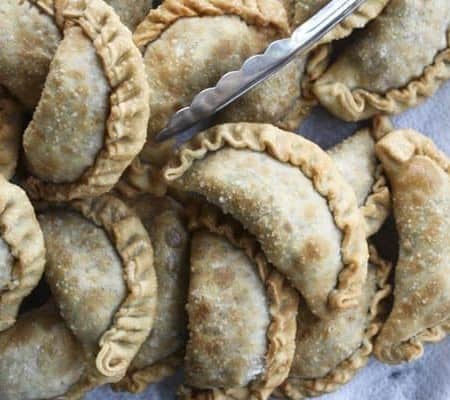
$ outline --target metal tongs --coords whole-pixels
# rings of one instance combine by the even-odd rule
[[[207,128],[210,124],[214,115],[231,103],[274,74],[298,56],[305,53],[318,43],[323,36],[331,30],[340,22],[358,8],[366,0],[332,0],[329,4],[295,30],[291,37],[272,42],[263,54],[253,56],[246,60],[240,70],[227,73],[219,81],[216,86],[201,91],[193,100],[190,106],[181,109],[173,115],[168,124],[156,137],[156,141],[160,142],[175,138],[178,143],[184,142],[202,130]]]

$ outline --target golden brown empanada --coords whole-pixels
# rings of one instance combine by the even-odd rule
[[[141,149],[145,141],[149,113],[148,102],[148,91],[142,59],[132,40],[131,33],[121,24],[117,15],[101,0],[80,1],[28,0],[21,2],[7,0],[0,10],[8,22],[0,31],[0,35],[7,38],[4,52],[8,57],[0,60],[0,80],[13,94],[22,99],[22,93],[30,100],[28,105],[32,108],[37,104],[32,120],[25,132],[23,141],[27,165],[33,176],[27,180],[27,189],[33,197],[60,201],[99,195],[109,190],[118,180],[122,173]],[[32,44],[29,59],[22,53],[16,53],[16,42]],[[64,35],[61,40],[59,28]]]
[[[177,110],[190,103],[196,94],[202,90],[215,84],[227,72],[238,69],[249,56],[263,52],[272,41],[288,35],[289,29],[286,13],[276,0],[258,0],[251,2],[240,0],[223,1],[219,0],[167,0],[158,8],[150,12],[147,17],[137,28],[134,34],[134,40],[142,51],[150,90],[150,107],[152,111],[152,117],[149,123],[147,143],[141,155],[142,160],[161,166],[167,160],[170,144],[156,145],[153,139],[158,132],[165,127],[169,119]],[[222,112],[218,117],[219,121],[231,121],[268,122],[295,130],[304,114],[300,98],[300,84],[304,63],[301,59],[291,63],[267,81]]]
[[[50,303],[20,317],[16,325],[0,334],[0,399],[5,400],[40,400],[54,398],[65,394],[83,375],[85,367],[81,349],[78,343],[59,315],[55,305]]]
[[[19,155],[22,135],[25,126],[24,115],[24,111],[20,105],[15,101],[5,89],[0,86],[0,173],[8,180],[14,175]]]
[[[202,133],[187,143],[166,167],[164,173],[167,180],[178,189],[202,195],[241,222],[258,240],[269,261],[288,278],[304,297],[311,311],[317,316],[326,317],[336,311],[355,306],[366,278],[368,254],[364,218],[359,210],[354,192],[341,176],[331,158],[316,145],[301,137],[278,129],[270,125],[241,123],[220,125]]]
[[[300,304],[299,308],[296,347],[295,355],[289,377],[278,390],[277,395],[289,399],[297,400],[313,396],[319,396],[336,390],[342,385],[351,380],[358,371],[366,365],[373,350],[373,340],[379,331],[386,316],[386,298],[391,294],[391,287],[387,283],[391,269],[391,264],[386,262],[379,257],[374,247],[370,247],[371,255],[367,279],[357,308],[346,311],[329,320],[322,320],[311,314],[305,304]]]
[[[287,376],[294,352],[298,295],[283,276],[270,266],[255,239],[244,231],[237,221],[223,215],[218,209],[209,205],[194,205],[190,211],[190,227],[193,232],[191,248],[191,270],[188,302],[189,328],[190,337],[187,345],[185,363],[185,385],[181,390],[181,399],[266,399]]]
[[[47,250],[46,278],[62,315],[68,326],[82,345],[88,368],[82,380],[71,389],[70,396],[79,396],[85,391],[97,385],[108,382],[115,382],[123,378],[130,363],[147,337],[153,325],[156,305],[156,279],[153,264],[153,249],[147,233],[138,218],[123,202],[109,195],[105,195],[95,199],[75,201],[58,207],[42,206],[39,218],[44,234]]]
[[[45,254],[44,239],[32,206],[28,198],[21,188],[9,182],[8,183],[0,173],[0,332],[14,324],[21,302],[38,284],[43,273],[45,261]]]
[[[450,283],[448,282],[450,249],[448,243],[450,232],[450,163],[447,157],[438,150],[431,140],[412,130],[399,130],[388,134],[377,143],[377,154],[382,162],[393,191],[394,214],[400,239],[400,249],[398,262],[395,271],[394,305],[390,315],[382,329],[375,346],[375,354],[382,362],[397,363],[414,360],[423,354],[423,346],[425,342],[435,342],[443,339],[450,330]]]
[[[335,163],[339,171],[355,192],[359,206],[362,212],[366,222],[368,237],[378,232],[390,213],[391,207],[390,191],[387,186],[385,177],[382,171],[382,168],[375,154],[375,135],[380,129],[377,127],[360,130],[352,136],[330,149],[328,153]]]
[[[130,391],[135,393],[145,390],[147,386],[173,374],[178,366],[182,365],[185,344],[187,336],[187,319],[185,308],[189,278],[189,238],[181,207],[174,201],[168,197],[158,198],[142,194],[133,198],[124,200],[140,218],[150,237],[154,248],[154,264],[158,285],[158,291],[157,308],[154,326],[149,336],[142,346],[131,364],[126,377],[116,385],[117,389]]]
[[[153,0],[104,0],[112,6],[121,19],[121,20],[132,32],[136,27],[145,17],[147,15],[153,4]]]
[[[397,113],[416,105],[435,91],[441,83],[450,77],[450,52],[449,48],[450,34],[450,3],[446,0],[391,0],[382,13],[361,32],[356,33],[343,52],[314,86],[314,92],[322,105],[338,117],[347,120],[359,120],[368,118],[380,112],[392,114]]]

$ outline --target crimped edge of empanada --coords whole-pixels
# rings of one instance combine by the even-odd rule
[[[335,290],[330,293],[328,299],[329,305],[334,309],[344,309],[356,306],[364,282],[366,278],[368,253],[366,239],[366,229],[363,217],[358,207],[354,192],[337,171],[332,160],[320,147],[300,136],[279,129],[269,124],[238,123],[219,125],[201,133],[185,144],[164,169],[163,174],[168,183],[182,177],[185,172],[191,168],[195,161],[205,158],[209,152],[214,152],[226,147],[237,149],[246,149],[258,152],[264,152],[275,159],[283,163],[287,163],[299,169],[306,177],[310,179],[316,191],[326,199],[337,228],[341,230],[343,236],[341,254],[343,267],[339,274]]]
[[[241,0],[165,0],[159,7],[150,11],[146,17],[137,27],[133,35],[133,38],[136,44],[141,50],[146,47],[149,43],[155,40],[167,29],[178,20],[182,18],[210,16],[236,15],[243,19],[247,24],[259,26],[267,28],[272,28],[286,35],[289,33],[289,28],[286,14],[284,8],[279,5],[278,1],[270,0],[255,0],[251,1]]]
[[[94,360],[89,360],[88,371],[85,377],[71,388],[65,396],[69,398],[76,398],[78,394],[104,383],[116,382],[123,378],[131,362],[148,336],[153,324],[156,310],[157,292],[156,274],[153,265],[153,247],[146,230],[137,216],[121,201],[108,194],[96,198],[81,200],[75,200],[69,203],[61,204],[64,208],[78,212],[84,217],[95,225],[104,229],[115,248],[123,264],[124,278],[128,292],[126,297],[114,315],[111,326],[102,336],[99,341],[99,351]],[[46,203],[38,205],[39,212],[56,206]]]
[[[422,75],[414,78],[406,85],[401,88],[391,89],[382,94],[361,89],[351,89],[345,85],[339,82],[324,80],[318,80],[312,89],[319,102],[324,105],[327,109],[338,117],[347,121],[356,121],[372,117],[378,113],[395,114],[401,113],[407,109],[417,105],[430,96],[439,88],[442,83],[450,78],[450,29],[447,33],[447,47],[437,53],[433,63],[424,67]]]
[[[393,132],[385,136],[384,140],[379,145],[386,156],[399,163],[404,163],[416,156],[423,156],[427,157],[433,161],[450,177],[450,160],[435,145],[432,140],[428,138],[416,131],[408,129],[393,130]],[[374,351],[376,358],[385,363],[396,363],[404,361],[412,361],[422,356],[424,351],[424,344],[429,343],[435,343],[444,339],[450,332],[450,318],[432,327],[427,328],[405,341],[397,343],[382,343],[376,340]]]
[[[134,45],[131,34],[111,8],[101,0],[60,1],[56,0],[28,0],[37,5],[55,19],[58,26],[63,29],[66,25],[71,26],[75,25],[80,27],[85,35],[90,39],[102,64],[108,82],[111,88],[109,99],[110,105],[110,112],[105,124],[105,135],[103,147],[98,153],[94,164],[85,171],[75,182],[64,184],[57,184],[44,181],[32,176],[26,180],[26,188],[34,198],[52,201],[63,201],[100,195],[112,188],[126,168],[140,151],[145,143],[149,113],[148,97],[149,91],[143,62],[139,51]]]
[[[368,238],[378,232],[390,214],[391,208],[391,195],[382,166],[378,159],[376,159],[376,169],[373,176],[373,184],[370,192],[365,199],[364,203],[360,208],[366,223],[366,232]],[[383,126],[374,120],[371,127],[358,130],[354,135],[349,137],[328,150],[328,154],[333,155],[334,152],[339,152],[340,148],[357,135],[368,135],[375,143],[380,137]]]
[[[388,217],[392,209],[392,201],[391,194],[382,165],[377,158],[378,165],[375,172],[374,181],[371,192],[366,199],[365,204],[361,207],[361,211],[365,219],[367,230],[367,238],[378,232]],[[389,118],[374,118],[370,128],[367,128],[370,134],[375,141],[376,142],[382,138],[390,128],[391,124]]]
[[[175,374],[179,367],[183,366],[184,352],[177,352],[144,368],[128,372],[124,378],[120,382],[113,384],[113,389],[119,391],[125,391],[136,394],[139,393],[144,392],[149,386]]]
[[[31,203],[23,190],[8,181],[0,174],[0,235],[9,247],[14,260],[11,281],[8,289],[0,294],[0,331],[6,330],[15,323],[19,308],[22,301],[38,284],[43,274],[45,263],[45,249],[44,238]]]
[[[387,308],[385,302],[392,294],[392,287],[388,282],[392,269],[392,264],[381,258],[374,246],[370,246],[370,262],[376,269],[377,290],[370,306],[369,311],[369,319],[361,345],[350,357],[343,361],[332,371],[324,377],[315,379],[296,379],[294,384],[287,379],[276,392],[277,397],[284,397],[293,400],[298,400],[310,397],[320,396],[334,391],[351,380],[359,370],[366,366],[373,351],[373,345],[374,339],[380,330],[387,315]]]
[[[361,209],[361,211],[365,220],[367,237],[371,236],[378,232],[390,214],[391,208],[391,194],[387,184],[387,180],[383,172],[383,168],[381,164],[378,164],[375,173],[375,180],[370,193]]]
[[[315,104],[318,104],[312,91],[313,82],[320,78],[329,66],[332,49],[329,45],[333,42],[350,36],[355,29],[361,29],[380,14],[386,6],[390,0],[370,0],[363,3],[358,9],[336,26],[333,30],[326,34],[309,54],[306,66],[306,76],[302,83],[302,90],[305,94],[305,97],[312,103],[315,99]]]
[[[139,157],[136,157],[131,164],[126,170],[119,181],[113,189],[116,190],[122,195],[128,198],[131,198],[142,193],[147,193],[156,196],[164,196],[167,191],[167,185],[162,176],[161,170],[160,170],[151,164],[142,162]]]
[[[0,172],[7,180],[11,179],[15,172],[19,156],[22,135],[25,125],[23,108],[12,97],[4,88],[0,86]]]
[[[263,375],[255,379],[246,387],[222,389],[201,390],[184,386],[180,390],[181,399],[200,399],[207,398],[213,400],[223,399],[246,400],[250,398],[267,399],[273,391],[277,387],[285,380],[288,375],[295,351],[296,317],[299,301],[298,293],[280,273],[269,264],[256,239],[244,230],[240,223],[229,216],[224,215],[217,207],[209,204],[192,203],[187,207],[188,225],[191,232],[200,229],[205,229],[225,238],[235,247],[244,251],[248,258],[254,262],[258,273],[265,287],[267,296],[270,316],[270,323],[267,330],[268,347],[265,359],[265,371]]]

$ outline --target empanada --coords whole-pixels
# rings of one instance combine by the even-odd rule
[[[443,81],[450,78],[450,52],[449,48],[450,34],[450,3],[446,0],[391,0],[382,13],[362,31],[356,33],[328,70],[315,84],[313,90],[322,105],[338,117],[347,120],[362,120],[381,112],[390,114],[397,113],[416,105],[435,91]]]
[[[169,197],[158,198],[143,194],[133,198],[124,200],[140,218],[150,237],[154,248],[154,264],[158,285],[158,296],[154,327],[132,362],[125,378],[114,387],[120,390],[127,390],[135,393],[145,390],[147,386],[173,374],[178,366],[182,365],[185,344],[187,336],[187,319],[185,308],[189,278],[189,238],[181,207]]]
[[[14,324],[21,302],[38,284],[43,273],[45,261],[45,254],[44,239],[32,206],[28,198],[21,188],[6,181],[0,174],[0,332]]]
[[[437,149],[431,140],[412,130],[399,130],[388,134],[377,143],[377,154],[382,162],[393,191],[394,214],[400,241],[399,259],[395,271],[394,305],[389,317],[376,341],[375,354],[382,362],[397,363],[414,360],[423,354],[423,346],[425,342],[435,342],[443,339],[450,330],[450,296],[449,267],[450,248],[448,244],[450,233],[450,163],[448,158]]]
[[[27,164],[32,175],[26,183],[28,192],[34,197],[60,201],[99,195],[109,190],[118,180],[122,173],[141,149],[145,141],[149,113],[148,102],[148,91],[142,59],[132,40],[131,33],[121,24],[117,15],[101,0],[80,1],[28,0],[21,2],[6,0],[0,7],[3,18],[7,23],[0,28],[0,36],[5,44],[0,61],[0,80],[11,92],[32,108],[37,104],[32,120],[25,132],[23,142]],[[26,57],[27,47],[22,54],[16,51],[22,47],[16,43],[31,43],[30,58]],[[64,35],[61,40],[59,28]]]
[[[243,230],[239,223],[229,217],[224,216],[218,209],[209,205],[194,205],[190,211],[190,228],[193,232],[191,248],[191,267],[189,293],[187,308],[189,317],[189,340],[187,345],[185,363],[185,385],[181,390],[181,398],[186,399],[267,399],[273,391],[287,376],[294,352],[298,295],[283,276],[270,266],[255,239]]]
[[[136,27],[144,18],[152,7],[153,3],[153,0],[104,0],[112,6],[121,19],[122,22],[133,32]]]
[[[95,199],[75,201],[58,207],[44,205],[40,206],[39,220],[44,233],[47,249],[46,279],[62,315],[68,326],[82,345],[88,368],[82,380],[72,388],[70,394],[76,396],[97,385],[122,379],[130,363],[147,337],[153,325],[156,305],[156,279],[154,270],[152,245],[145,229],[134,213],[119,200],[108,194]]]
[[[391,264],[386,262],[379,257],[374,247],[370,247],[371,255],[367,279],[357,308],[338,314],[335,318],[328,320],[322,320],[311,314],[306,306],[301,303],[299,309],[295,356],[288,379],[281,386],[276,395],[282,397],[297,400],[307,397],[318,396],[337,390],[340,386],[351,380],[358,371],[366,365],[373,350],[373,341],[380,329],[387,313],[386,300],[391,293],[391,286],[387,283],[391,270]]]
[[[147,17],[137,28],[133,37],[143,54],[150,91],[150,107],[153,115],[149,122],[147,143],[141,155],[143,161],[161,165],[166,161],[171,149],[169,145],[156,145],[153,139],[158,132],[165,127],[169,119],[177,110],[189,104],[196,94],[206,88],[214,85],[227,72],[238,69],[249,56],[263,52],[272,41],[289,35],[289,28],[286,13],[276,0],[258,0],[251,2],[243,0],[167,0],[158,8],[150,12]],[[304,62],[298,60],[291,63],[278,73],[219,114],[218,121],[230,121],[269,122],[284,127],[295,129],[303,115],[303,110],[300,98],[300,84]]]
[[[316,145],[301,137],[278,129],[270,125],[241,123],[220,125],[202,133],[187,143],[165,168],[164,177],[178,189],[199,194],[239,220],[249,232],[256,236],[269,261],[290,280],[303,296],[313,314],[322,317],[329,317],[333,312],[356,306],[366,277],[368,255],[365,224],[352,189],[340,174],[329,156]]]
[[[16,325],[4,332],[0,333],[0,399],[5,400],[35,400],[52,399],[65,394],[83,375],[85,368],[84,361],[80,346],[75,338],[59,315],[55,304],[49,303],[43,307],[32,311],[20,317]]]
[[[363,27],[370,21],[379,15],[389,0],[366,0],[360,7],[328,33],[318,42],[313,50],[309,52],[305,69],[305,76],[302,82],[302,93],[312,106],[316,103],[315,99],[311,92],[312,83],[322,75],[330,63],[331,49],[330,43],[348,36],[355,30]],[[330,2],[330,0],[281,0],[287,11],[292,29],[295,29],[306,21],[322,8]]]
[[[20,105],[13,99],[5,89],[0,86],[0,173],[8,180],[14,175],[19,155],[22,136],[23,131],[25,127],[24,115],[24,111]]]
[[[380,129],[377,127],[360,130],[352,136],[330,149],[328,153],[332,158],[341,174],[351,186],[355,193],[366,223],[368,237],[378,232],[390,213],[391,207],[391,201],[390,194],[382,168],[375,154],[375,136]]]

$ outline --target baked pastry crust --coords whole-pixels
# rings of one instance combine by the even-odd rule
[[[380,113],[396,114],[416,105],[433,94],[444,81],[450,78],[450,52],[449,48],[450,38],[450,8],[445,0],[426,1],[420,0],[409,1],[401,0],[391,0],[381,15],[372,22],[361,32],[355,34],[355,39],[315,84],[313,90],[322,105],[338,117],[350,121],[365,119]]]
[[[45,249],[43,235],[31,204],[25,193],[17,186],[7,181],[0,174],[0,237],[6,244],[12,257],[12,262],[10,274],[11,279],[4,291],[0,291],[0,332],[14,325],[21,302],[38,284],[44,271],[45,259]]]
[[[375,247],[371,246],[370,250],[369,273],[358,309],[338,314],[334,320],[322,321],[299,310],[297,338],[302,342],[302,352],[297,355],[298,359],[293,365],[290,376],[280,387],[276,395],[287,399],[298,400],[310,397],[323,395],[334,391],[351,380],[359,370],[365,367],[373,350],[373,341],[380,330],[387,314],[387,300],[391,294],[393,288],[387,283],[392,270],[392,265],[379,257]],[[295,376],[294,367],[296,362],[299,368],[300,376]],[[329,358],[338,363],[330,370]],[[362,335],[353,340],[349,335]],[[302,372],[311,376],[307,377],[301,377]],[[311,365],[301,365],[309,361]],[[350,356],[345,357],[346,351]],[[354,348],[356,342],[360,343]]]
[[[47,181],[36,176],[31,176],[26,183],[26,188],[33,197],[53,201],[63,201],[99,195],[109,190],[118,180],[121,174],[142,148],[146,135],[146,126],[149,116],[148,91],[142,59],[139,52],[132,42],[131,34],[120,22],[118,16],[101,0],[81,1],[29,0],[54,19],[54,21],[67,35],[61,43],[70,41],[71,46],[77,46],[77,37],[83,37],[91,42],[99,59],[110,90],[108,96],[110,108],[105,120],[102,146],[96,155],[93,165],[88,166],[76,180],[68,182]],[[35,153],[38,137],[46,137],[39,127],[59,121],[65,121],[63,126],[70,126],[71,119],[75,127],[84,120],[78,118],[77,113],[83,114],[83,110],[72,109],[69,116],[64,108],[65,102],[49,105],[47,100],[52,98],[52,93],[48,92],[50,84],[48,80],[33,120],[24,134],[24,146],[29,162],[34,161],[28,156]],[[64,59],[54,60],[50,68],[49,79],[58,80],[58,67],[64,67]],[[71,99],[73,104],[78,104],[83,107],[83,98],[69,92],[63,95]],[[56,140],[56,147],[52,151],[66,151]],[[36,168],[36,172],[43,173],[42,167],[38,172],[36,164],[31,166]],[[59,88],[64,91],[64,85]]]
[[[209,204],[192,203],[188,208],[189,227],[192,232],[199,230],[205,230],[222,237],[235,247],[242,250],[254,264],[266,290],[270,321],[267,331],[267,347],[264,372],[245,387],[225,388],[216,388],[209,390],[203,390],[185,386],[180,389],[180,398],[185,399],[231,399],[235,400],[254,399],[267,399],[276,387],[287,377],[294,352],[294,345],[296,329],[295,317],[296,317],[299,299],[298,295],[283,276],[270,265],[255,238],[246,232],[238,222],[230,217],[225,215],[217,208]]]
[[[302,294],[314,314],[324,317],[333,312],[356,306],[366,276],[368,255],[365,224],[357,205],[355,194],[338,172],[330,157],[316,145],[297,135],[280,130],[270,125],[241,123],[216,126],[200,134],[187,143],[165,168],[164,175],[168,182],[179,189],[200,194],[235,217],[260,241],[263,250],[271,263],[292,282]],[[305,220],[304,214],[312,217],[307,225],[322,231],[317,240],[310,237],[305,226],[298,223],[292,224],[293,219]],[[311,271],[322,271],[328,270],[327,277],[311,275]],[[314,203],[314,212],[309,213],[307,204]],[[289,221],[282,212],[288,205]],[[340,249],[336,252],[329,250],[322,252],[323,247]],[[309,251],[302,246],[311,239]],[[293,235],[300,235],[299,240],[292,240]],[[329,259],[328,254],[339,254]],[[330,273],[330,265],[335,269]],[[301,190],[301,194],[292,190]],[[289,183],[282,181],[289,178]]]
[[[448,158],[436,148],[432,141],[419,133],[411,130],[397,130],[385,136],[377,145],[377,153],[384,166],[393,191],[394,214],[400,239],[400,250],[396,270],[393,308],[375,343],[375,354],[381,361],[393,364],[416,359],[422,356],[425,343],[441,341],[450,331],[450,323],[448,267],[450,223],[448,217],[450,210],[450,163]]]
[[[85,367],[81,349],[78,342],[60,317],[56,306],[51,302],[44,306],[20,316],[16,324],[8,330],[0,333],[0,397],[4,400],[33,400],[48,399],[63,395],[82,375]]]
[[[158,285],[158,297],[154,328],[142,346],[130,366],[124,379],[114,385],[114,389],[138,393],[144,391],[148,386],[174,374],[177,368],[183,364],[184,346],[187,336],[187,316],[185,310],[189,277],[189,236],[184,215],[183,208],[169,197],[159,198],[140,193],[132,193],[130,198],[124,198],[124,202],[138,215],[148,232],[154,248],[154,264]]]
[[[375,145],[377,138],[380,134],[381,127],[376,126],[363,129],[357,132],[352,136],[330,149],[328,153],[336,164],[338,169],[341,174],[348,182],[355,192],[359,206],[365,219],[368,238],[377,232],[381,227],[389,215],[391,210],[391,196],[383,170],[382,166],[378,160],[375,153]]]
[[[22,134],[25,126],[24,115],[24,111],[20,105],[0,86],[0,172],[7,180],[11,179],[15,172],[18,160],[20,150]]]
[[[98,352],[93,353],[89,343],[85,343],[80,335],[76,326],[70,326],[85,350],[87,369],[82,379],[70,389],[66,396],[71,399],[80,397],[87,391],[101,384],[120,381],[125,374],[131,362],[146,339],[153,325],[156,308],[157,289],[156,278],[153,263],[153,249],[147,233],[141,222],[131,210],[120,200],[110,195],[104,195],[95,199],[77,200],[62,205],[64,210],[75,211],[98,227],[103,229],[120,257],[123,269],[123,278],[126,286],[127,294],[120,306],[115,312],[109,329],[102,334],[98,344]],[[64,299],[65,289],[58,286],[58,282],[49,282],[61,311],[64,317],[64,308],[71,308],[71,302],[77,302],[76,297],[70,296]],[[38,208],[41,212],[59,207],[41,203]]]

